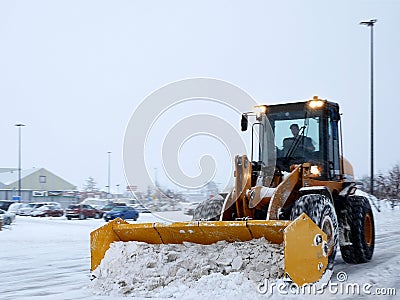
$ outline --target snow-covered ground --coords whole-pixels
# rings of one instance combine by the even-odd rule
[[[128,299],[111,289],[111,296],[104,296],[104,289],[90,281],[90,265],[89,234],[93,230],[105,224],[103,220],[67,220],[63,218],[37,218],[17,216],[16,222],[0,231],[0,299]],[[380,288],[395,288],[399,298],[400,288],[400,211],[383,208],[381,214],[374,210],[376,222],[376,244],[374,258],[369,264],[355,265],[345,264],[338,253],[330,291],[326,289],[323,295],[313,296],[319,298],[345,298],[352,299],[356,298],[353,294],[339,291],[342,289],[350,289],[358,282],[361,289],[360,297],[366,297],[368,292],[378,294]],[[198,281],[192,281],[187,285],[179,286],[173,284],[146,296],[158,298],[175,297],[179,299],[242,299],[246,298],[261,299],[273,298],[277,299],[285,297],[297,291],[284,289],[280,292],[269,283],[267,294],[260,294],[258,289],[265,289],[265,285],[259,286],[253,281],[236,272],[231,272],[227,275],[213,274],[201,277]],[[177,220],[190,219],[179,211],[158,213],[165,218]],[[149,214],[141,214],[139,222],[152,222],[158,220],[156,216]],[[129,297],[137,296],[134,289],[128,292]],[[341,282],[336,278],[339,273],[339,278],[347,277],[347,281]],[[397,296],[384,296],[386,300]],[[301,298],[309,298],[303,294]],[[378,295],[370,295],[371,299]]]

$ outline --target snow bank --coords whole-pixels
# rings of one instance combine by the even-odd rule
[[[276,279],[282,277],[284,268],[283,255],[283,246],[272,244],[262,238],[246,242],[227,243],[223,241],[210,245],[203,245],[188,243],[180,245],[173,244],[167,245],[151,245],[140,242],[118,242],[111,245],[99,267],[92,273],[95,279],[91,282],[93,290],[102,295],[130,295],[146,297],[168,297],[181,298],[188,294],[193,298],[194,288],[199,298],[213,291],[213,296],[226,296],[226,290],[237,290],[237,297],[245,290],[257,294],[257,285],[267,279]]]

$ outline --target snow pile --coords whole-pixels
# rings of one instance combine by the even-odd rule
[[[193,295],[193,287],[200,298],[203,292],[220,291],[222,296],[227,289],[233,289],[239,292],[252,289],[256,293],[256,285],[267,279],[276,279],[282,277],[284,267],[283,256],[283,245],[272,244],[263,238],[246,242],[227,243],[223,241],[210,245],[202,245],[190,243],[185,243],[181,245],[171,244],[152,245],[140,242],[118,242],[111,245],[100,265],[93,273],[94,279],[92,283],[93,290],[103,295],[130,295],[146,297],[182,297],[186,294]]]

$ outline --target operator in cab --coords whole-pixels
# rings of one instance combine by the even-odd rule
[[[313,143],[311,138],[300,134],[300,129],[298,124],[291,124],[290,127],[293,137],[288,137],[283,140],[283,149],[286,156],[290,150],[290,157],[297,158],[304,157],[306,156],[315,150]]]

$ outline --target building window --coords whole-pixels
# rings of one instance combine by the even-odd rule
[[[39,182],[42,183],[46,183],[46,176],[42,176],[44,175],[40,176],[39,177]]]

